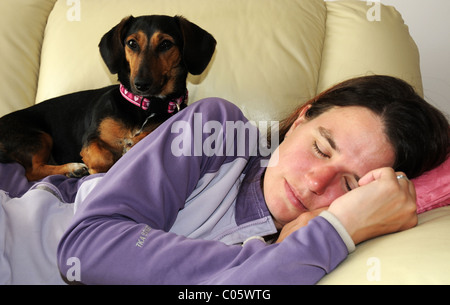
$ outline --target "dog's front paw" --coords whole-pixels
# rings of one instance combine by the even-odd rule
[[[83,163],[73,163],[71,164],[70,165],[70,169],[66,176],[72,178],[80,178],[84,176],[90,175],[88,167]]]

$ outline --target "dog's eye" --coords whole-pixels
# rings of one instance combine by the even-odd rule
[[[159,52],[163,52],[169,50],[173,45],[173,43],[172,42],[168,40],[165,40],[163,41],[159,44],[158,49]]]
[[[127,45],[130,49],[135,50],[137,50],[139,46],[136,40],[132,39],[130,39],[127,43]]]

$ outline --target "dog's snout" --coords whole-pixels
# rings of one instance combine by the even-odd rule
[[[138,80],[135,80],[134,84],[137,90],[144,92],[150,89],[151,85],[151,82],[144,80],[140,79],[136,79]]]

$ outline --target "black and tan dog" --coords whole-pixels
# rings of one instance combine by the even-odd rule
[[[106,171],[130,148],[165,120],[185,106],[187,97],[186,82],[188,72],[195,75],[202,73],[206,68],[214,53],[216,42],[212,35],[184,18],[177,16],[173,17],[157,15],[136,17],[131,16],[124,19],[101,38],[99,48],[103,59],[112,74],[117,74],[120,84],[99,89],[79,92],[52,99],[7,115],[0,119],[0,163],[17,162],[25,167],[28,180],[37,180],[52,174],[61,174],[74,177]]]

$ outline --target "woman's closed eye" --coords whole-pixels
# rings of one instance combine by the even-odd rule
[[[349,180],[347,179],[345,179],[345,186],[348,191],[351,191],[352,189],[349,183]]]
[[[359,187],[359,183],[358,182],[360,178],[358,176],[354,175],[348,175],[344,176],[344,182],[346,190],[349,191],[353,190]]]
[[[313,144],[313,148],[317,155],[323,158],[328,158],[326,159],[330,158],[330,156],[322,151],[319,147],[317,143],[317,142],[316,140]]]

